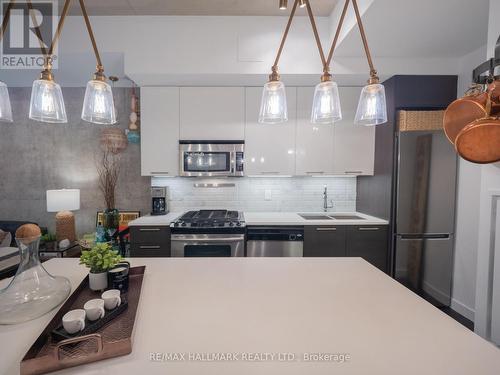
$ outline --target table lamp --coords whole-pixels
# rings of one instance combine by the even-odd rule
[[[56,216],[56,238],[58,242],[64,239],[67,239],[72,242],[76,241],[75,222],[74,214],[70,211],[80,209],[80,189],[62,189],[58,190],[46,190],[47,212],[57,212]]]

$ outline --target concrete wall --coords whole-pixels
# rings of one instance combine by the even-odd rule
[[[68,124],[51,124],[35,122],[28,119],[28,113],[31,88],[11,88],[10,93],[14,119],[14,123],[0,123],[0,220],[32,220],[53,230],[55,225],[53,213],[47,213],[45,195],[47,189],[74,188],[81,188],[81,209],[75,212],[77,231],[80,234],[94,230],[96,212],[103,209],[104,204],[97,182],[97,173],[95,165],[95,155],[99,155],[99,137],[103,126],[86,123],[80,119],[81,109],[85,88],[63,88],[63,92],[68,116]],[[129,144],[122,156],[122,171],[117,190],[117,209],[123,209],[148,211],[150,202],[150,178],[140,176],[140,146]],[[130,89],[114,89],[115,106],[117,110],[119,121],[117,127],[126,128],[128,124]]]

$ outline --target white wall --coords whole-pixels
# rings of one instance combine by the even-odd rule
[[[354,212],[356,207],[356,177],[317,178],[313,177],[271,178],[256,178],[249,177],[211,180],[207,179],[176,178],[152,177],[152,186],[167,186],[169,193],[169,211],[181,211],[205,208],[219,208],[249,211],[318,212],[323,210],[323,189],[326,184],[328,191],[328,197],[334,201],[334,208],[329,211],[346,212]],[[193,186],[194,183],[203,183],[205,182],[234,183],[235,187],[213,188],[198,188]],[[266,190],[270,195],[270,199],[266,200]]]
[[[458,172],[456,218],[454,271],[452,301],[452,308],[469,319],[473,321],[474,319],[476,284],[477,251],[478,233],[481,166],[464,160],[460,158]],[[471,83],[471,71],[478,65],[484,61],[486,53],[486,44],[484,46],[461,58],[459,62],[458,97],[462,96]]]
[[[500,345],[500,314],[493,314],[492,307],[496,300],[497,307],[500,302],[500,270],[498,266],[500,259],[500,227],[498,209],[500,198],[500,163],[481,166],[479,216],[478,225],[479,229],[477,267],[476,293],[475,332],[488,339]],[[500,33],[500,24],[497,19],[500,12],[500,0],[490,0],[489,22],[487,52],[487,57],[493,57],[495,45]],[[492,336],[492,332],[497,332],[496,336]],[[495,261],[498,267],[493,266]]]

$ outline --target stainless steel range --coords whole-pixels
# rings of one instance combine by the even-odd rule
[[[245,225],[243,213],[237,211],[219,210],[200,210],[198,211],[190,211],[184,214],[170,225],[171,231],[171,257],[243,257],[245,246]]]

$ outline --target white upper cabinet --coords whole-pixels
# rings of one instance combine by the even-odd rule
[[[175,87],[143,87],[140,92],[141,108],[141,175],[146,176],[158,175],[159,176],[174,176],[179,174],[179,142],[179,88]]]
[[[333,173],[337,175],[374,175],[375,133],[375,126],[354,125],[354,119],[361,90],[361,87],[339,87],[339,90],[343,120],[334,123],[334,145],[333,149],[334,155],[334,169]]]
[[[314,91],[314,87],[297,87],[297,113],[296,136],[296,175],[312,175],[332,175],[334,172],[334,124],[313,124],[310,122],[313,97]]]
[[[295,169],[296,94],[296,88],[287,88],[286,90],[288,113],[288,122],[277,124],[262,124],[258,123],[258,118],[262,91],[262,87],[248,87],[246,91],[245,144],[245,175],[295,175]]]
[[[180,90],[180,139],[185,140],[244,140],[245,100],[244,87],[182,87]]]

